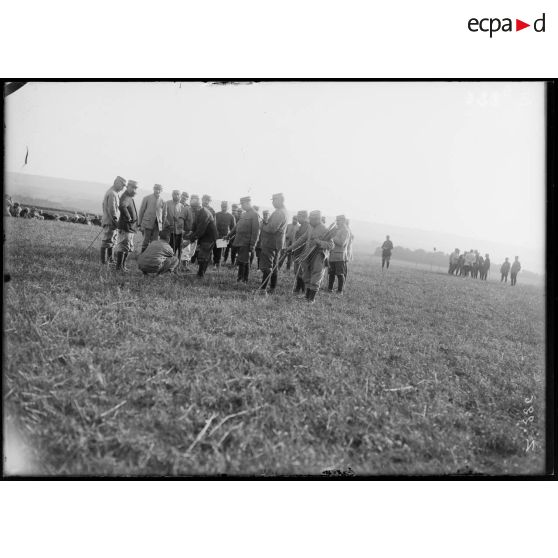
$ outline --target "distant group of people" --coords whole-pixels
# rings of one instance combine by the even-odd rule
[[[135,202],[138,183],[118,176],[104,196],[102,221],[103,231],[100,255],[102,265],[113,262],[118,271],[127,271],[127,258],[134,249],[134,234],[139,231],[144,235],[137,266],[145,274],[175,273],[181,268],[188,272],[188,264],[198,263],[197,276],[203,278],[211,262],[218,269],[230,256],[231,266],[238,266],[237,282],[248,283],[252,261],[257,258],[257,268],[263,273],[259,288],[261,292],[272,293],[276,290],[279,269],[285,262],[288,271],[294,263],[295,284],[292,292],[302,294],[309,302],[313,302],[320,287],[327,267],[329,278],[327,291],[332,292],[337,278],[337,292],[342,295],[347,276],[347,263],[352,257],[352,243],[354,238],[344,214],[337,216],[335,223],[327,227],[320,211],[301,211],[289,222],[283,193],[272,195],[273,212],[265,210],[261,215],[249,196],[241,197],[239,205],[233,204],[229,213],[227,201],[221,202],[221,211],[217,212],[211,207],[212,198],[208,195],[200,196],[173,189],[171,199],[164,202],[162,195],[163,187],[158,184],[154,185],[152,194],[144,197],[138,211]]]
[[[472,249],[462,253],[457,248],[450,254],[448,274],[466,277],[479,278],[482,280],[487,280],[488,274],[490,269],[491,263],[489,254],[485,254],[484,258],[477,250]],[[517,275],[522,268],[517,255],[512,266],[506,256],[505,261],[500,268],[501,278],[501,282],[506,282],[511,268],[511,285],[515,286],[517,279]]]

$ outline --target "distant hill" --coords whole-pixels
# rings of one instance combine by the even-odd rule
[[[366,252],[372,254],[383,243],[386,235],[390,235],[394,245],[401,246],[414,250],[421,249],[430,252],[444,252],[448,254],[456,248],[463,250],[475,249],[484,254],[489,253],[493,262],[503,261],[506,256],[511,259],[518,254],[524,268],[543,273],[544,269],[543,249],[539,251],[451,234],[416,229],[386,224],[361,221],[351,219],[350,225],[355,237],[354,248],[355,252]],[[5,176],[5,191],[12,196],[13,200],[22,202],[24,198],[35,200],[29,203],[39,206],[64,209],[97,214],[101,212],[101,202],[104,194],[111,185],[92,182],[20,173],[7,172]],[[219,208],[220,200],[213,199],[213,207]],[[327,224],[331,223],[335,217],[327,215]],[[273,208],[261,206],[260,211]],[[289,202],[287,206],[293,209],[293,203]],[[165,200],[170,196],[166,193]]]

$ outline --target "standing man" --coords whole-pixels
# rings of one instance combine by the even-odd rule
[[[208,266],[212,248],[217,238],[217,230],[214,219],[210,211],[206,208],[200,205],[199,196],[192,194],[191,201],[191,207],[194,213],[194,220],[193,231],[186,236],[192,242],[197,241],[198,249],[197,256],[198,266],[198,277],[203,278]]]
[[[277,271],[276,264],[284,243],[284,238],[288,219],[286,209],[284,205],[284,197],[282,193],[272,195],[272,203],[275,210],[271,215],[267,223],[263,224],[261,231],[261,250],[260,267],[262,271],[262,282],[259,288],[265,292],[269,284],[269,292],[274,293],[277,282]]]
[[[101,262],[104,266],[108,261],[112,262],[112,256],[113,248],[116,242],[118,234],[118,223],[120,215],[119,205],[120,201],[120,194],[126,184],[125,179],[118,175],[114,181],[112,186],[107,190],[103,199],[102,206],[103,214],[101,222],[103,229],[101,247]]]
[[[515,260],[511,266],[511,286],[515,286],[516,284],[517,279],[517,275],[521,269],[521,265],[518,259],[518,256],[515,256]]]
[[[167,272],[173,273],[178,266],[179,260],[174,254],[173,248],[168,242],[169,229],[163,229],[160,234],[160,239],[150,243],[144,252],[142,252],[138,258],[138,266],[145,276],[146,274],[153,273],[158,275]]]
[[[225,264],[231,251],[232,247],[232,240],[230,240],[225,250],[223,259],[223,263]],[[238,220],[237,215],[238,205],[236,204],[232,204],[231,208],[231,212],[234,220],[235,225],[237,224]]]
[[[221,201],[221,211],[216,214],[215,218],[218,235],[218,238],[223,238],[228,237],[232,230],[235,228],[236,222],[232,214],[228,212],[228,201]],[[217,248],[215,244],[213,251],[213,257],[214,265],[220,268],[221,262],[222,248]]]
[[[134,249],[133,241],[138,225],[138,216],[134,199],[138,186],[137,181],[133,180],[128,180],[126,189],[121,196],[119,205],[120,215],[118,225],[118,243],[115,250],[117,258],[116,270],[129,271],[125,264],[129,253]]]
[[[293,216],[292,222],[287,226],[286,230],[285,241],[285,245],[287,252],[287,263],[286,268],[288,272],[291,268],[292,260],[292,252],[287,249],[293,244],[296,239],[296,232],[299,230],[300,226],[298,222],[297,216]]]
[[[320,286],[324,273],[324,262],[334,245],[333,240],[327,240],[328,230],[321,220],[321,212],[317,210],[310,212],[309,222],[310,226],[305,233],[288,249],[293,251],[300,247],[304,247],[304,251],[318,249],[302,262],[303,274],[303,280],[306,287],[306,298],[308,302],[313,303]]]
[[[393,244],[391,240],[389,235],[387,235],[385,240],[381,247],[382,251],[382,271],[386,265],[386,269],[389,269],[390,261],[391,256],[393,248]]]
[[[308,213],[305,209],[297,212],[297,220],[299,227],[295,235],[294,241],[289,248],[293,246],[300,237],[305,236],[309,228]],[[294,272],[296,280],[295,287],[292,292],[296,294],[301,293],[305,294],[305,286],[303,278],[302,264],[298,264],[294,263]],[[288,252],[290,253],[294,261],[301,254],[305,246],[301,246],[296,249]]]
[[[337,292],[342,296],[346,273],[347,251],[350,238],[350,234],[346,226],[345,215],[340,215],[336,217],[336,226],[337,230],[333,239],[333,247],[330,252],[329,259],[329,277],[328,292],[333,292],[336,276],[338,281],[338,287]]]
[[[507,283],[508,274],[510,269],[510,263],[507,257],[506,256],[505,261],[500,268],[501,278],[501,282],[503,281]]]
[[[243,212],[238,222],[234,228],[227,236],[234,236],[233,245],[237,250],[238,271],[237,282],[242,282],[247,283],[249,278],[250,262],[250,256],[255,248],[259,236],[260,228],[258,213],[251,207],[251,198],[247,196],[240,199],[240,201]]]
[[[481,280],[487,280],[488,270],[489,272],[490,266],[490,261],[489,254],[485,254],[484,262],[481,271]]]
[[[458,263],[460,250],[456,248],[450,255],[449,260],[449,265],[448,274],[449,274],[453,275],[456,270],[458,266]]]
[[[269,211],[264,209],[262,216],[260,220],[260,234],[256,246],[255,251],[257,262],[257,269],[260,270],[261,247],[261,243],[262,237],[261,232],[263,225],[267,223],[269,219]]]
[[[174,255],[178,257],[178,262],[181,262],[182,250],[182,240],[184,229],[184,222],[183,211],[184,207],[180,202],[180,191],[176,189],[172,191],[172,199],[166,202],[165,203],[165,212],[166,218],[163,230],[167,230],[169,233],[169,243],[173,250]]]
[[[202,206],[209,211],[214,219],[215,219],[216,213],[214,209],[209,205],[212,201],[212,199],[210,195],[206,194],[202,196]]]
[[[162,229],[164,223],[166,219],[166,207],[164,202],[161,197],[162,186],[156,183],[153,188],[154,193],[143,198],[138,217],[139,221],[139,227],[143,234],[142,252],[145,250],[150,242],[159,238],[159,233]]]

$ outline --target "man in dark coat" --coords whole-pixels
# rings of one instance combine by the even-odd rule
[[[103,215],[101,222],[103,229],[100,253],[102,264],[106,264],[108,261],[112,261],[113,249],[117,241],[118,233],[118,225],[120,214],[119,206],[120,202],[120,195],[126,184],[126,180],[120,176],[116,176],[112,186],[108,189],[104,196],[102,204]]]
[[[297,220],[300,226],[296,232],[294,242],[289,247],[297,241],[298,239],[306,234],[309,226],[308,213],[305,209],[297,212]],[[300,293],[305,294],[305,286],[303,276],[302,265],[294,263],[293,267],[296,280],[296,284],[293,291],[296,294]],[[305,246],[301,246],[295,250],[289,252],[294,260],[301,254]]]
[[[250,256],[254,249],[258,239],[259,233],[259,219],[258,215],[251,205],[251,198],[247,196],[240,199],[240,201],[243,211],[239,220],[234,229],[230,232],[229,236],[234,236],[233,242],[233,246],[238,249],[237,262],[238,260],[238,272],[237,281],[247,283],[249,278],[250,262]]]
[[[276,287],[277,281],[277,261],[283,247],[286,228],[288,221],[287,211],[284,204],[284,197],[282,193],[272,195],[272,203],[275,210],[271,215],[268,221],[261,227],[261,247],[260,268],[262,272],[262,282],[259,288],[264,292],[269,285],[269,292],[273,293]]]
[[[505,261],[500,268],[501,278],[501,282],[505,282],[507,283],[508,274],[510,269],[510,263],[508,258],[506,256]]]
[[[382,251],[382,271],[386,265],[386,269],[389,269],[390,260],[393,248],[393,244],[391,240],[389,235],[387,235],[385,240],[381,247]]]
[[[511,268],[511,286],[515,286],[516,284],[517,279],[517,275],[521,269],[521,265],[518,259],[518,256],[515,256],[515,261],[512,263]]]
[[[115,251],[117,257],[116,266],[116,270],[129,271],[125,264],[129,253],[133,251],[134,247],[134,236],[137,231],[138,225],[138,215],[134,199],[138,186],[137,181],[133,180],[128,180],[126,189],[121,196],[119,206],[120,214],[118,224],[118,242]]]
[[[194,220],[193,231],[185,236],[191,242],[197,241],[198,249],[197,255],[198,267],[198,277],[202,278],[204,276],[208,266],[212,248],[218,236],[214,218],[208,209],[200,205],[199,196],[193,195],[192,194],[190,204],[194,214]]]
[[[232,214],[228,212],[228,201],[221,201],[221,210],[215,216],[215,220],[218,233],[218,238],[223,238],[228,237],[229,233],[234,229],[236,222]],[[219,248],[215,245],[213,249],[213,261],[215,266],[220,267],[221,263],[221,257],[223,248]]]
[[[487,280],[488,270],[489,272],[490,266],[490,261],[489,254],[485,254],[485,255],[482,267],[480,271],[480,279],[483,280]]]

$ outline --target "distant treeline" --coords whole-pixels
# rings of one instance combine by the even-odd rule
[[[392,259],[437,266],[442,267],[448,267],[449,256],[443,252],[439,251],[428,252],[422,249],[413,250],[399,246],[395,246],[392,252]],[[381,247],[377,247],[373,255],[376,256],[381,257],[382,253]]]

